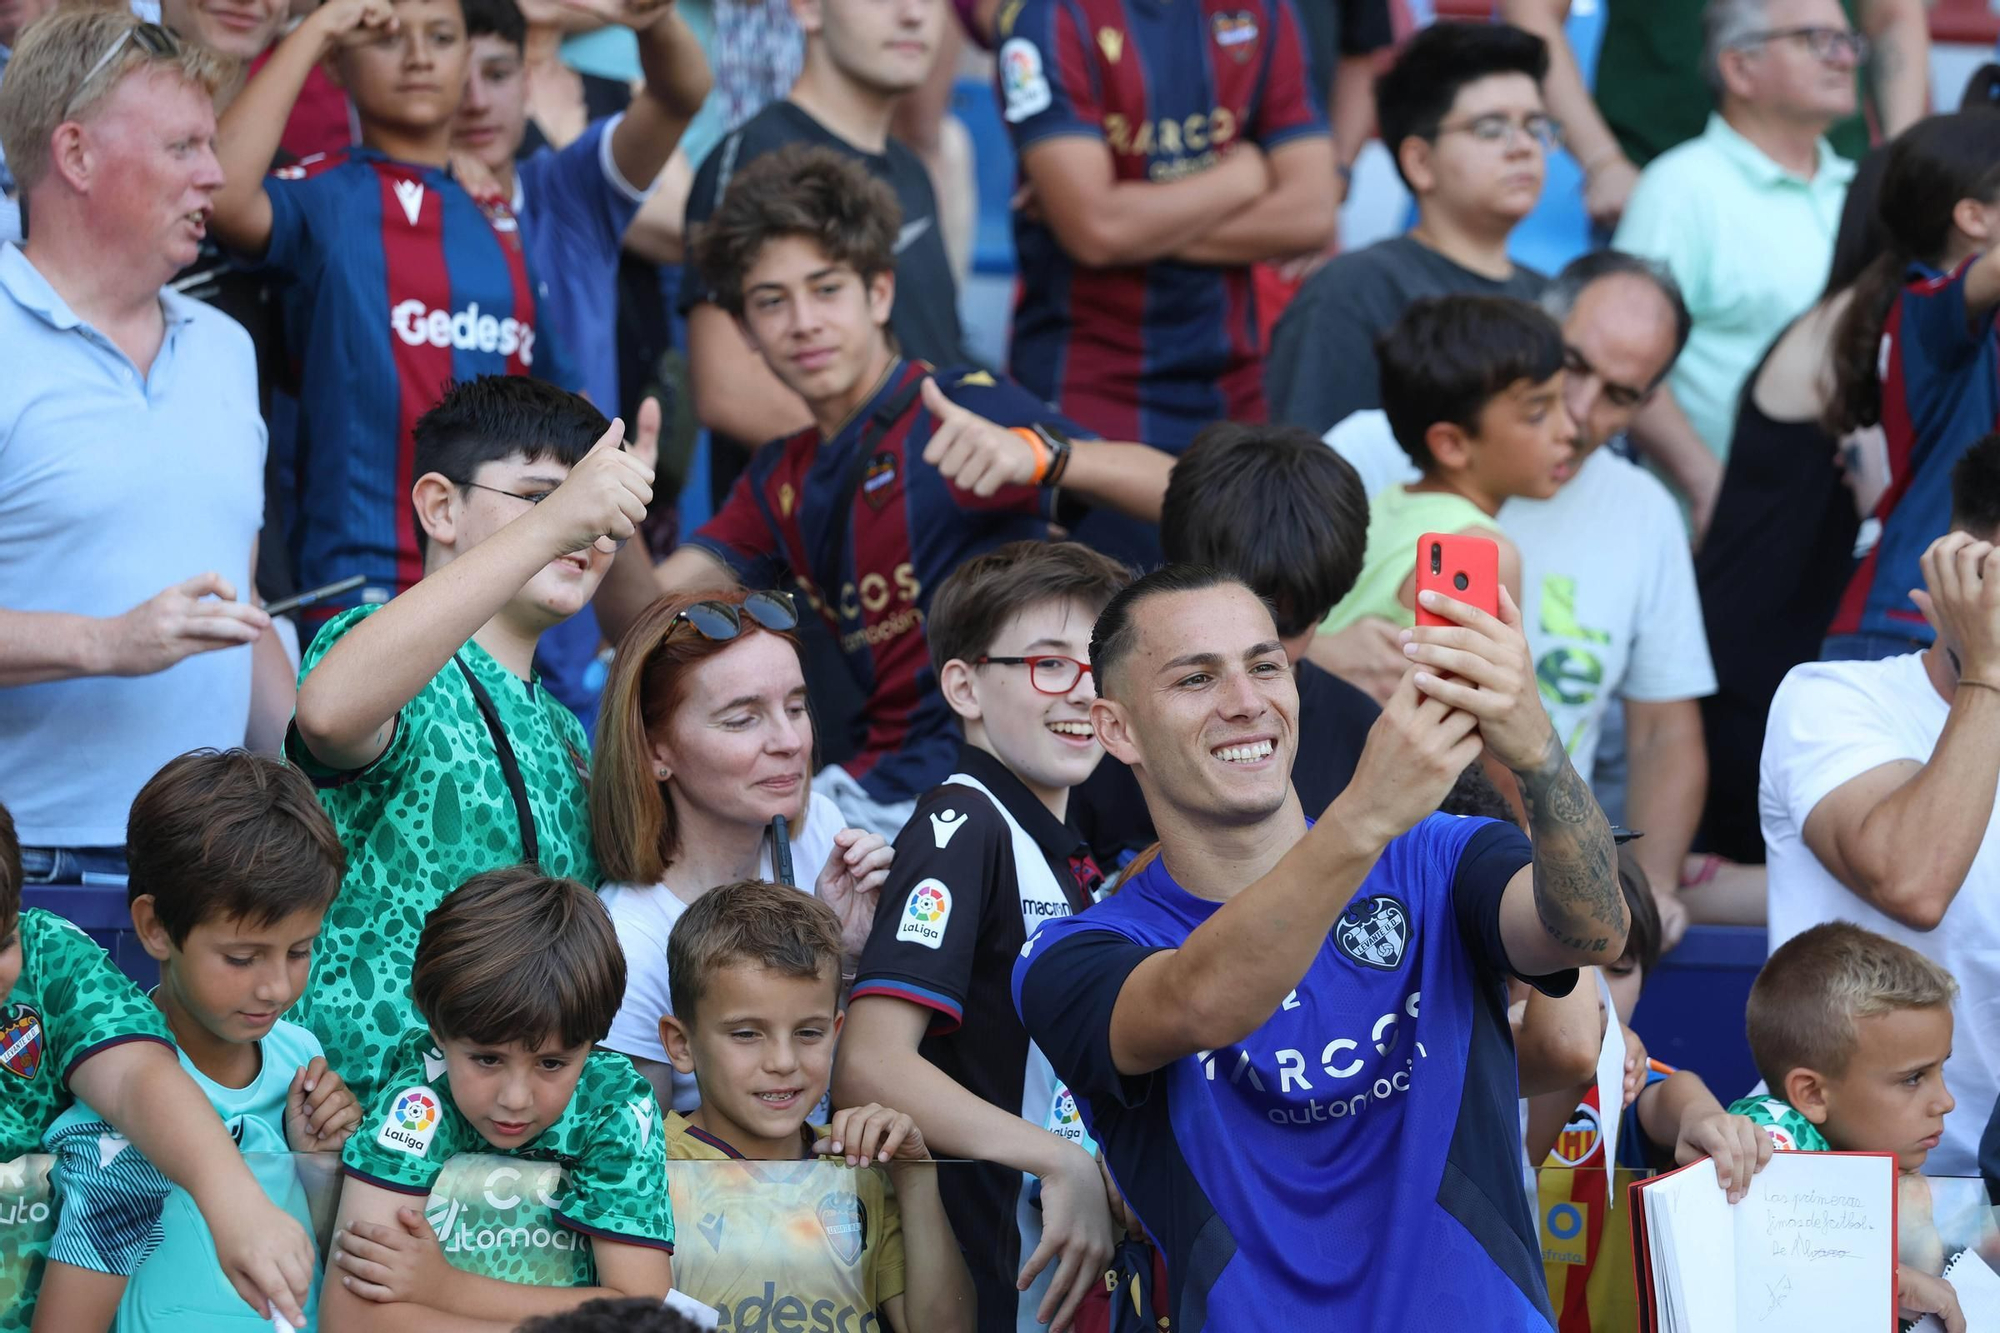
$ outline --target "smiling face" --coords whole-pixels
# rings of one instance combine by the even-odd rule
[[[189,1042],[181,1033],[192,1024],[220,1042],[237,1045],[261,1040],[304,991],[310,970],[312,951],[324,914],[322,910],[299,911],[268,925],[226,917],[197,923],[178,946],[171,945],[148,908],[145,913],[133,913],[149,952],[162,961],[159,1001],[182,1044]],[[150,904],[150,895],[138,900]]]
[[[522,1147],[559,1120],[572,1098],[590,1048],[588,1043],[565,1049],[553,1045],[530,1049],[520,1043],[484,1044],[453,1038],[435,1039],[445,1058],[452,1100],[459,1112],[489,1144],[504,1151]]]
[[[744,276],[742,328],[777,377],[818,411],[825,404],[836,417],[852,409],[873,386],[889,356],[886,328],[893,302],[894,276],[886,272],[866,281],[848,265],[831,262],[817,243],[802,236],[779,236],[765,244]]]
[[[1894,1152],[1902,1171],[1917,1171],[1940,1140],[1945,1116],[1956,1106],[1944,1083],[1943,1066],[1953,1047],[1953,1018],[1949,1006],[1900,1010],[1855,1019],[1855,1048],[1842,1074],[1833,1078],[1795,1069],[1786,1079],[1787,1099],[1820,1128],[1834,1148],[1847,1151]]]
[[[814,737],[799,654],[790,642],[771,633],[747,629],[740,637],[684,673],[682,702],[649,738],[652,760],[669,773],[666,785],[684,843],[705,825],[765,826],[778,814],[801,823],[807,798]],[[686,635],[697,631],[680,623],[670,632]]]
[[[839,985],[835,964],[824,964],[818,977],[793,976],[740,960],[712,967],[703,981],[694,1015],[661,1017],[662,1042],[677,1070],[698,1078],[702,1100],[698,1123],[751,1158],[788,1159],[800,1156],[799,1128],[829,1084],[835,1043],[843,1018],[837,1008]]]
[[[434,512],[425,509],[424,479],[419,482],[418,507],[428,531],[427,570],[434,570],[477,545],[529,511],[532,503],[554,491],[568,477],[569,467],[553,458],[530,461],[518,455],[481,464],[469,479],[471,486],[450,484],[441,527]],[[614,558],[592,547],[553,560],[534,575],[510,603],[510,609],[530,627],[539,630],[573,616],[589,602]]]
[[[464,19],[458,0],[393,0],[399,26],[395,32],[361,32],[336,52],[330,66],[366,121],[408,133],[426,133],[450,124],[463,97],[469,65]]]
[[[289,13],[285,0],[161,0],[162,24],[183,38],[218,53],[246,61],[256,58],[275,40]]]
[[[942,687],[962,720],[968,741],[997,757],[1051,808],[1066,801],[1067,790],[1088,778],[1104,754],[1090,722],[1090,707],[1097,696],[1092,675],[1065,661],[1044,661],[1036,665],[947,663]],[[1033,606],[1005,621],[986,651],[988,657],[1058,656],[1087,664],[1094,611],[1079,601],[1049,602]],[[1064,685],[1068,686],[1053,695],[1042,688]]]
[[[514,155],[524,138],[527,120],[526,83],[522,50],[503,37],[484,33],[470,40],[470,70],[462,103],[454,122],[452,145],[455,151],[468,153],[504,180],[511,169]]]
[[[1299,699],[1293,672],[1268,610],[1246,587],[1232,583],[1192,592],[1162,593],[1141,600],[1132,610],[1134,642],[1104,685],[1110,696],[1094,703],[1091,717],[1106,751],[1134,767],[1150,804],[1171,807],[1195,825],[1258,823],[1281,811],[1290,793]]]

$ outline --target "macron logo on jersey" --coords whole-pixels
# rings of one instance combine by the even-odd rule
[[[399,179],[393,182],[394,192],[409,224],[413,226],[417,225],[421,213],[425,188],[419,180]]]
[[[421,300],[410,299],[397,304],[391,311],[391,327],[406,345],[473,350],[505,356],[519,355],[523,365],[533,365],[534,327],[512,318],[500,319],[481,313],[477,301],[457,313],[430,309]]]

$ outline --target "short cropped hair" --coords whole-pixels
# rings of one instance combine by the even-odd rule
[[[1703,41],[1701,72],[1718,104],[1727,90],[1720,68],[1721,57],[1725,52],[1746,46],[1750,38],[1768,28],[1768,0],[1708,0],[1702,15]]]
[[[187,752],[169,762],[140,789],[130,809],[127,824],[128,902],[150,895],[155,914],[175,947],[181,947],[195,927],[214,921],[241,921],[264,928],[300,912],[324,912],[338,895],[347,859],[335,827],[307,778],[295,768],[242,749]]]
[[[585,398],[533,377],[489,374],[448,386],[439,401],[417,419],[413,429],[413,478],[436,472],[464,489],[480,466],[519,457],[528,462],[552,461],[574,468],[609,428],[610,422]],[[416,527],[420,550],[428,543],[421,522]]]
[[[1132,572],[1118,560],[1077,543],[1027,540],[1005,544],[966,561],[953,571],[936,591],[924,626],[934,668],[941,674],[945,663],[955,659],[970,663],[993,649],[1000,631],[1011,617],[1044,603],[1077,601],[1088,609],[1091,624],[1116,593],[1132,580]]]
[[[1983,540],[1991,540],[2000,533],[2000,434],[1988,434],[1972,445],[1953,467],[1951,475],[1952,528]]]
[[[1202,565],[1233,573],[1276,608],[1279,634],[1289,639],[1316,626],[1351,589],[1363,566],[1368,522],[1368,499],[1355,469],[1313,433],[1297,427],[1220,422],[1203,429],[1174,463],[1161,509],[1160,540],[1167,562]]]
[[[1377,341],[1382,406],[1397,442],[1420,469],[1429,474],[1438,466],[1425,436],[1432,425],[1446,421],[1476,435],[1484,408],[1518,382],[1543,383],[1563,369],[1566,353],[1561,329],[1547,313],[1523,301],[1495,296],[1450,295],[1413,300],[1400,319]]]
[[[712,889],[696,901],[674,926],[668,939],[669,997],[676,1018],[691,1024],[700,998],[718,969],[745,964],[761,967],[795,979],[824,979],[837,994],[842,956],[841,923],[832,909],[809,892],[761,880],[741,880]]]
[[[1650,283],[1667,303],[1674,322],[1674,352],[1653,383],[1663,380],[1684,349],[1692,331],[1692,317],[1677,279],[1664,262],[1609,248],[1583,254],[1566,265],[1544,290],[1539,303],[1559,324],[1567,320],[1584,291],[1599,280],[1615,276],[1631,276]]]
[[[531,864],[525,864],[477,874],[431,911],[419,939],[409,982],[414,1003],[436,1036],[495,1046],[518,1042],[531,1049],[596,1044],[607,1035],[625,993],[626,965],[610,916],[596,893],[574,880],[548,876]]]
[[[483,36],[498,37],[519,50],[525,50],[526,21],[514,0],[462,0],[462,4],[468,40]]]
[[[125,35],[143,24],[124,6],[65,5],[29,25],[13,49],[0,90],[0,150],[23,193],[40,183],[51,167],[51,138],[61,123],[86,120],[111,94],[127,74],[139,69],[168,71],[212,97],[235,72],[235,63],[188,40],[179,41],[176,55],[154,57]],[[118,44],[116,56],[93,75],[90,70],[105,53]]]
[[[679,1312],[665,1307],[656,1297],[596,1298],[566,1311],[534,1317],[521,1324],[515,1333],[698,1333],[698,1326]]]
[[[1778,1093],[1790,1072],[1805,1067],[1835,1078],[1844,1073],[1857,1041],[1856,1020],[1895,1012],[1949,1006],[1959,989],[1950,973],[1915,950],[1851,923],[1836,921],[1815,926],[1790,939],[1772,953],[1752,986],[1747,1007],[1747,1030],[1753,1061],[1769,1088]]]
[[[1548,46],[1541,38],[1511,25],[1492,22],[1441,21],[1431,24],[1413,36],[1376,83],[1375,96],[1380,137],[1401,175],[1400,146],[1411,136],[1434,141],[1463,87],[1494,75],[1523,74],[1541,85],[1549,68]]]
[[[20,912],[23,872],[19,839],[11,813],[4,804],[0,804],[0,937],[4,937],[18,918]]]
[[[1158,596],[1196,592],[1224,586],[1237,586],[1259,598],[1276,622],[1276,611],[1240,576],[1214,567],[1186,564],[1169,564],[1153,571],[1125,586],[1105,607],[1094,626],[1090,649],[1092,672],[1100,696],[1114,697],[1111,681],[1114,668],[1128,655],[1137,639],[1136,612],[1145,601]]]
[[[847,265],[865,280],[893,269],[901,209],[893,190],[853,157],[824,146],[793,144],[756,158],[732,178],[709,222],[693,229],[693,260],[712,300],[733,315],[744,313],[744,283],[768,242],[791,235],[814,241],[831,263]]]

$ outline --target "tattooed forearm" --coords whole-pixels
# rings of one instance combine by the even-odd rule
[[[1545,930],[1554,941],[1580,955],[1579,961],[1606,960],[1623,949],[1629,922],[1617,873],[1616,850],[1610,826],[1558,740],[1552,735],[1542,757],[1532,768],[1515,770],[1526,806],[1534,852],[1534,884],[1536,905]]]

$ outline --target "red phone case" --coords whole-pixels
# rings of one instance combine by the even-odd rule
[[[1498,545],[1488,538],[1458,534],[1425,533],[1418,541],[1416,571],[1416,593],[1431,590],[1474,606],[1497,618],[1499,613]],[[1424,609],[1420,600],[1414,614],[1417,626],[1444,626],[1456,623]]]

